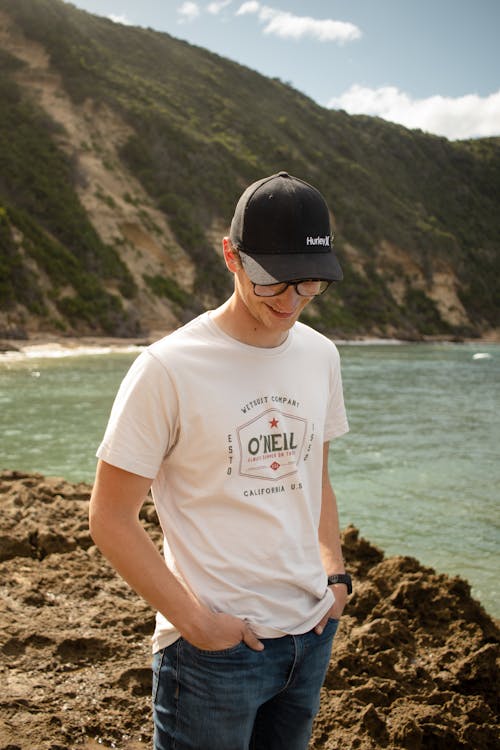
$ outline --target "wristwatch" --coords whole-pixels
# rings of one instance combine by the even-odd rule
[[[345,584],[347,588],[348,595],[352,594],[352,581],[351,577],[347,572],[342,574],[333,574],[329,576],[327,580],[329,585],[341,584]]]

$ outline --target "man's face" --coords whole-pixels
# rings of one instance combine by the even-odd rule
[[[300,296],[292,285],[286,288],[284,292],[272,297],[260,297],[255,294],[253,285],[242,266],[235,274],[236,278],[236,291],[251,317],[268,331],[285,332],[289,330],[298,319],[302,311],[310,302],[311,298]]]

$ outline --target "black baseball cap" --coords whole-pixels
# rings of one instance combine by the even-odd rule
[[[259,284],[269,284],[278,282],[317,278],[332,281],[340,281],[344,276],[334,252],[328,208],[324,198],[318,190],[306,182],[283,171],[252,183],[243,193],[237,203],[230,230],[230,239],[233,247],[239,251],[245,270],[252,282]]]

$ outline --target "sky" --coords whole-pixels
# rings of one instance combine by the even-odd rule
[[[367,114],[446,137],[451,140],[500,135],[500,0],[309,0],[302,2],[295,0],[138,0],[72,0],[72,5],[120,23],[155,29],[200,46],[251,68],[271,78],[279,78],[325,107],[344,110],[351,114]]]

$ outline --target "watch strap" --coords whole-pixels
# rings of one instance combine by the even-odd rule
[[[342,584],[346,585],[349,596],[352,592],[352,580],[350,574],[346,573],[340,574],[333,574],[328,576],[328,585]]]

